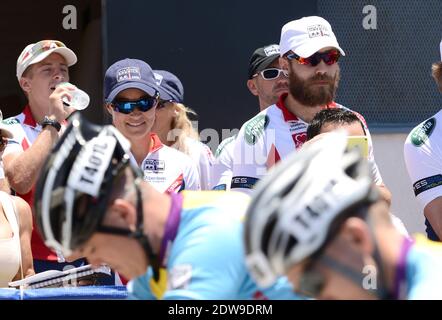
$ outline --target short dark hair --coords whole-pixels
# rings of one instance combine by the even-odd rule
[[[356,114],[349,110],[341,108],[333,108],[331,109],[325,109],[318,112],[312,120],[307,129],[307,140],[311,139],[320,133],[323,126],[327,123],[346,124],[350,124],[356,122],[360,123],[365,135],[365,130],[363,124]]]

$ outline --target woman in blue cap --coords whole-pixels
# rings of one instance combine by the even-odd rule
[[[154,74],[160,95],[160,101],[156,109],[156,116],[154,125],[152,131],[156,133],[164,144],[174,148],[190,156],[197,167],[199,171],[201,190],[211,190],[211,173],[214,159],[211,151],[209,147],[199,141],[199,136],[197,131],[193,128],[192,123],[187,114],[197,115],[194,111],[184,105],[184,88],[179,78],[170,72],[163,70],[154,70]]]

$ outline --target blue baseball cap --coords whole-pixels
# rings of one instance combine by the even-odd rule
[[[171,100],[179,103],[183,103],[184,99],[184,89],[182,84],[178,77],[170,72],[163,70],[153,70],[154,74],[159,93],[162,100],[170,101]]]
[[[151,67],[146,62],[136,59],[131,59],[127,58],[116,62],[107,69],[104,80],[104,95],[106,103],[111,103],[120,92],[126,89],[133,88],[139,89],[145,92],[151,96],[155,96],[159,90]]]

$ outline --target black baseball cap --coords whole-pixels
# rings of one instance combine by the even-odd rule
[[[280,55],[280,50],[279,45],[275,44],[271,44],[266,46],[256,49],[252,55],[249,62],[248,75],[248,79],[252,79],[255,74],[269,67]]]

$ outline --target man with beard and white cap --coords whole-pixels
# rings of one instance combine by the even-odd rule
[[[310,16],[289,22],[282,27],[280,43],[280,67],[286,72],[289,79],[289,92],[281,95],[277,103],[264,110],[243,125],[235,142],[233,172],[231,186],[232,190],[240,191],[250,194],[258,180],[265,176],[267,172],[274,164],[294,150],[300,148],[306,139],[306,131],[309,123],[320,110],[326,108],[345,108],[334,101],[336,90],[338,86],[340,71],[338,59],[346,54],[339,45],[330,25],[325,19],[315,16]],[[365,120],[361,115],[357,114],[364,125],[369,143],[369,160],[373,162],[372,169],[375,182],[380,187],[382,196],[390,203],[391,199],[391,194],[383,183],[378,168],[374,162],[372,141]]]

